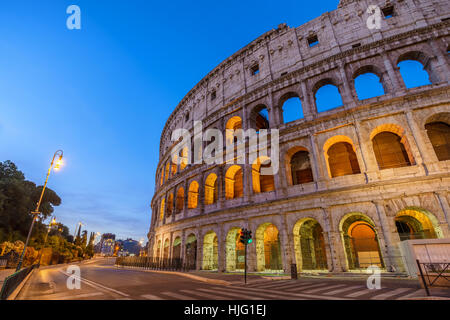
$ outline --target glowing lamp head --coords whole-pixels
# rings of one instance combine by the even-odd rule
[[[60,156],[58,160],[57,159],[56,163],[54,167],[54,170],[58,171],[63,163],[62,160],[62,156]]]

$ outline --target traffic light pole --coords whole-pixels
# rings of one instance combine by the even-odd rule
[[[247,244],[245,244],[245,260],[244,275],[244,284],[246,284],[247,268]]]

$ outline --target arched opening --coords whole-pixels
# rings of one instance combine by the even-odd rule
[[[240,235],[240,228],[231,228],[227,235],[226,242],[226,270],[229,271],[244,270],[245,252],[245,246],[239,241]]]
[[[197,182],[196,181],[192,181],[189,187],[188,196],[188,209],[193,209],[197,208],[198,204],[198,198],[199,186]]]
[[[170,193],[167,200],[167,206],[166,213],[167,217],[170,217],[172,215],[173,211],[173,202],[174,198],[173,193]]]
[[[299,97],[295,94],[291,93],[285,96],[280,100],[285,102],[282,103],[282,107],[283,119],[284,123],[288,123],[291,122],[304,118],[304,116],[301,101]]]
[[[231,144],[234,142],[235,145],[237,145],[237,138],[234,134],[236,130],[241,129],[242,129],[242,121],[240,117],[238,116],[233,116],[227,121],[226,126],[226,142],[227,144]]]
[[[173,246],[172,259],[180,259],[181,257],[181,239],[180,237],[176,237],[173,243]]]
[[[158,240],[156,248],[156,258],[159,259],[161,258],[161,254],[162,244],[161,240]]]
[[[318,112],[322,112],[337,108],[343,105],[342,98],[338,88],[332,79],[325,79],[316,84],[314,91],[313,89],[317,113]]]
[[[217,175],[213,173],[210,173],[205,181],[205,205],[210,205],[216,203],[218,199],[217,177]]]
[[[212,231],[210,231],[204,236],[203,249],[203,262],[202,269],[205,270],[217,270],[218,268],[218,239],[216,233]]]
[[[395,218],[395,222],[397,230],[401,241],[407,240],[418,239],[433,239],[438,238],[438,234],[442,234],[442,233],[438,225],[437,220],[432,214],[423,210],[416,208],[409,208],[399,212]]]
[[[161,201],[160,208],[160,220],[163,221],[165,208],[165,199],[164,197]]]
[[[376,134],[372,139],[373,147],[376,159],[380,170],[384,169],[393,168],[397,168],[407,166],[411,166],[412,163],[403,142],[404,141],[401,137],[394,133],[386,131]]]
[[[271,161],[268,157],[263,156],[256,159],[252,165],[252,179],[253,189],[254,193],[270,192],[275,190],[274,178],[273,174],[267,174],[267,172],[272,172]]]
[[[275,225],[270,223],[266,223],[258,227],[256,234],[257,267],[257,271],[273,271],[280,272],[283,270],[282,263],[281,252],[281,248],[279,234],[278,230]]]
[[[267,107],[263,105],[258,105],[260,106],[257,106],[251,111],[250,115],[250,119],[251,127],[255,129],[257,133],[258,131],[262,129],[269,129],[269,115]]]
[[[167,239],[164,241],[163,252],[163,257],[164,259],[168,259],[169,257],[169,247],[170,249],[169,243],[169,239]]]
[[[160,171],[160,186],[162,186],[164,181],[164,168],[162,167]]]
[[[197,240],[195,234],[191,234],[187,237],[186,242],[186,250],[185,265],[187,269],[196,269],[197,249]]]
[[[171,165],[170,176],[173,177],[177,172],[177,167],[178,157],[177,155],[173,155],[173,157],[171,161]]]
[[[188,147],[184,147],[180,152],[180,171],[185,169],[188,163]]]
[[[300,150],[293,154],[290,160],[290,172],[292,181],[292,185],[296,185],[301,184],[312,182],[314,181],[309,155],[309,152],[305,150]]]
[[[179,213],[183,211],[184,207],[184,189],[181,187],[180,187],[177,192],[176,203],[176,213]]]
[[[433,122],[425,124],[425,128],[430,141],[434,149],[436,155],[439,161],[450,160],[450,127],[447,123],[443,122]]]
[[[327,164],[328,162],[330,176],[333,178],[348,175],[361,173],[359,165],[355,151],[353,146],[350,142],[346,141],[342,141],[334,143],[330,146],[326,152]]]
[[[165,171],[165,181],[167,181],[169,177],[170,168],[170,164],[169,160],[166,164]]]
[[[378,239],[373,222],[366,216],[358,213],[357,213],[346,215],[341,222],[341,230],[348,266],[350,270],[359,269],[365,269],[372,265],[374,265],[383,268],[384,266]]]
[[[299,220],[294,227],[294,242],[297,264],[302,271],[309,270],[327,270],[327,260],[324,237],[322,228],[316,220],[311,218]]]
[[[401,56],[397,65],[406,87],[408,89],[421,86],[428,85],[434,82],[438,82],[437,79],[433,79],[432,74],[430,74],[431,69],[430,68],[428,59],[423,54],[416,52]],[[424,66],[422,61],[426,61],[427,65]]]
[[[367,66],[359,69],[354,75],[354,84],[357,96],[359,100],[367,99],[383,95],[388,91],[386,87],[384,87],[382,79],[380,75],[381,73],[373,66]]]
[[[232,165],[227,171],[225,175],[225,199],[232,199],[239,198],[243,196],[243,177],[242,168],[238,165]]]

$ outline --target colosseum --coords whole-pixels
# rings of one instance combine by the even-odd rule
[[[408,239],[449,238],[450,212],[450,152],[449,49],[450,3],[445,0],[340,0],[337,9],[293,29],[285,24],[267,32],[225,60],[202,79],[180,102],[170,116],[161,135],[155,192],[151,204],[152,216],[149,234],[149,256],[168,259],[180,258],[195,269],[233,272],[243,270],[244,246],[238,241],[240,228],[252,230],[253,242],[247,246],[248,270],[252,272],[291,272],[291,266],[296,265],[298,272],[332,273],[361,272],[370,265],[377,265],[385,272],[406,272],[399,244]],[[217,163],[193,162],[193,149],[181,148],[177,158],[171,156],[181,139],[173,141],[171,133],[180,128],[188,130],[192,137],[192,144],[201,143],[203,149],[209,144],[201,132],[213,127],[224,133],[229,129],[278,131],[279,137],[277,158],[280,168],[272,174],[261,174],[262,168],[270,168],[274,159],[258,159],[252,163],[237,164],[233,162]],[[381,93],[368,97],[358,94],[358,80],[365,76],[375,80],[369,88],[381,88]],[[401,69],[406,64],[419,67],[416,74],[425,74],[425,81],[419,84]],[[337,103],[324,103],[319,97],[324,89],[337,95]],[[234,160],[236,150],[223,148],[224,155],[231,152]],[[203,131],[196,132],[194,123],[201,123]],[[244,140],[245,152],[249,153],[249,142]],[[380,24],[373,26],[377,12]]]

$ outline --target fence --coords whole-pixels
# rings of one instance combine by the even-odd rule
[[[416,260],[420,275],[425,289],[428,296],[430,295],[429,287],[435,286],[436,287],[450,287],[450,263],[445,262],[439,263],[438,262],[432,263],[424,263]]]
[[[117,257],[116,260],[115,265],[120,266],[142,268],[144,269],[155,270],[184,271],[195,270],[196,268],[195,264],[184,262],[183,259],[173,258],[175,259],[168,259],[148,257]]]
[[[0,257],[0,269],[5,269],[7,266],[8,262],[8,258],[4,257]]]
[[[37,264],[24,268],[17,272],[7,277],[4,282],[0,293],[0,300],[6,300],[12,293],[22,282],[32,270],[38,266]]]

